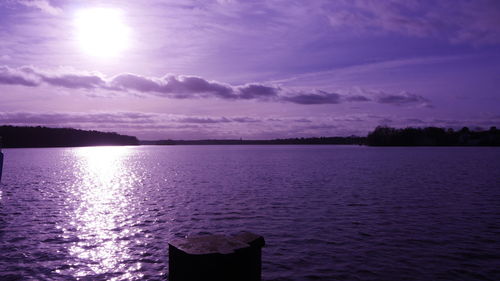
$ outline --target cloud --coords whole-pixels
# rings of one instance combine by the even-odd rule
[[[371,101],[371,99],[365,96],[359,95],[350,95],[345,97],[345,100],[351,102],[362,102]]]
[[[109,82],[110,88],[123,91],[129,91],[131,90],[144,93],[147,92],[162,96],[174,98],[195,98],[212,96],[227,99],[234,99],[238,98],[232,86],[213,81],[209,81],[199,77],[193,76],[182,76],[168,75],[161,78],[153,78],[141,76],[133,74],[121,74],[112,78]]]
[[[298,104],[310,105],[317,104],[339,104],[341,101],[341,95],[336,93],[330,93],[322,91],[318,91],[318,93],[312,94],[307,93],[303,94],[295,95],[293,96],[283,97],[283,100]]]
[[[309,119],[305,118],[298,118],[300,119],[296,119],[292,120],[293,122],[304,123],[309,123],[313,122]]]
[[[337,128],[343,130],[343,123],[352,121],[346,121],[328,118],[313,118],[295,117],[281,118],[238,116],[195,116],[153,113],[129,112],[68,112],[64,113],[44,112],[0,112],[0,124],[27,126],[71,127],[76,128],[119,132],[124,134],[135,135],[142,139],[165,139],[169,138],[186,139],[213,138],[238,138],[243,137],[247,139],[255,138],[282,137],[300,137],[332,135]]]
[[[234,117],[236,118],[231,118],[232,123],[233,122],[240,123],[256,123],[263,122],[261,121],[263,120],[249,117]]]
[[[81,113],[77,112],[59,113],[13,112],[0,112],[0,123],[9,124],[17,124],[54,125],[77,124],[93,123],[100,124],[152,124],[179,123],[204,124],[237,123],[254,123],[263,122],[263,119],[242,116],[232,117],[190,116],[169,114],[131,112],[93,113]]]
[[[19,1],[18,3],[27,7],[31,7],[36,8],[42,11],[51,15],[58,15],[62,14],[62,9],[54,6],[48,1],[46,0],[22,0],[24,1]]]
[[[429,100],[419,95],[404,92],[400,94],[382,94],[375,100],[379,103],[384,104],[389,104],[401,106],[404,105],[414,104],[423,106],[427,107],[431,107]]]
[[[18,68],[11,68],[7,66],[0,66],[0,84],[4,84],[28,86],[34,87],[39,86],[44,83],[54,86],[73,89],[80,88],[86,89],[101,88],[106,88],[107,82],[97,74],[77,73],[63,73],[61,74],[45,72],[40,71],[32,67],[26,66]]]
[[[216,118],[210,117],[181,117],[183,118],[174,119],[175,122],[185,123],[206,124],[230,123],[255,123],[262,122],[262,120],[254,118],[248,117],[231,117],[233,118],[223,117]]]
[[[142,123],[155,122],[157,115],[153,114],[129,112],[121,113],[123,112],[113,113],[44,113],[22,112],[0,112],[0,122],[6,124],[23,124],[27,125],[31,124],[42,125],[58,125],[82,123],[111,123],[115,124],[132,123]]]
[[[208,124],[223,123],[229,123],[232,121],[227,118],[224,117],[220,118],[199,117],[184,117],[186,118],[181,118],[177,120],[177,122],[186,123]]]
[[[208,97],[213,96],[226,99],[232,99],[236,97],[234,90],[229,86],[218,82],[212,81],[208,81],[202,78],[193,76],[178,76],[170,75],[163,78],[164,83],[161,92],[170,93],[175,93],[181,97],[186,97],[186,98],[194,96]]]
[[[280,90],[279,88],[273,87],[257,84],[248,84],[243,86],[237,87],[237,91],[239,92],[239,97],[245,99],[254,99],[265,100],[272,99],[277,97]]]
[[[127,74],[121,74],[113,77],[109,83],[112,88],[119,90],[128,90],[126,89],[134,90],[140,92],[161,92],[161,86],[159,80],[142,77],[137,75],[131,74],[125,73]]]
[[[366,102],[372,99],[363,95],[342,95],[338,93],[318,90],[307,92],[283,88],[279,86],[253,83],[235,86],[194,76],[176,75],[168,75],[161,77],[147,77],[129,73],[119,74],[108,79],[98,73],[60,71],[56,72],[42,71],[32,67],[13,68],[6,66],[0,66],[0,84],[28,86],[35,87],[43,84],[70,89],[99,90],[149,94],[167,98],[183,99],[194,98],[215,98],[227,100],[249,100],[275,102],[286,102],[304,105],[339,104],[343,102]],[[421,96],[407,93],[400,94],[382,94],[376,99],[377,103],[400,105],[418,104],[430,107],[430,101]]]
[[[335,28],[340,27],[346,27],[364,32],[390,32],[419,37],[430,37],[443,38],[454,43],[470,43],[474,45],[483,44],[500,44],[500,31],[498,27],[500,23],[500,3],[496,0],[482,0],[470,1],[466,0],[444,1],[382,1],[360,0],[351,2],[347,5],[335,3],[329,6],[328,18],[331,26]]]
[[[106,82],[100,77],[96,75],[92,75],[82,74],[81,75],[75,74],[63,74],[65,75],[48,76],[44,75],[40,75],[41,80],[46,83],[50,85],[74,89],[82,88],[84,89],[105,88]]]
[[[0,124],[32,126],[67,127],[110,131],[114,131],[126,134],[135,135],[142,139],[163,139],[236,138],[242,137],[246,139],[296,137],[365,135],[379,125],[390,125],[394,127],[421,126],[432,126],[460,128],[464,126],[488,128],[492,126],[498,126],[500,116],[485,116],[474,119],[436,119],[431,117],[427,118],[403,118],[403,116],[362,114],[340,115],[336,117],[283,117],[279,118],[267,117],[231,116],[206,116],[132,112],[92,112],[88,113],[80,112],[55,113],[50,112],[0,112]]]
[[[26,72],[23,68],[17,69],[13,69],[6,66],[0,66],[0,84],[15,85],[19,85],[33,87],[38,86],[39,82],[36,75],[32,75],[28,72]]]
[[[154,93],[158,95],[176,98],[184,98],[207,97],[212,96],[224,99],[244,99],[269,100],[277,97],[281,88],[259,84],[248,84],[236,87],[215,81],[209,81],[200,77],[192,76],[182,76],[168,75],[161,78],[153,78],[145,77],[133,74],[120,74],[111,79],[109,83],[111,88],[127,91],[128,90],[134,90],[140,92],[147,92]]]

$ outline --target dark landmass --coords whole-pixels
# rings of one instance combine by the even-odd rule
[[[136,137],[116,134],[111,132],[88,131],[76,129],[66,128],[28,127],[6,126],[0,126],[0,136],[2,139],[3,147],[8,148],[43,147],[70,147],[89,146],[112,145],[138,145],[139,142]]]
[[[500,131],[493,127],[488,130],[478,130],[472,131],[465,127],[460,130],[456,131],[450,128],[427,127],[425,128],[404,128],[400,129],[382,126],[379,126],[366,137],[351,136],[347,137],[326,137],[296,138],[265,140],[237,140],[233,139],[221,140],[212,139],[204,140],[169,140],[147,141],[139,141],[143,145],[357,145],[380,146],[500,146]]]
[[[219,140],[215,139],[199,140],[172,140],[140,141],[134,136],[121,135],[111,132],[90,131],[66,128],[0,126],[0,135],[3,139],[3,147],[10,148],[35,147],[67,147],[113,145],[235,145],[357,145],[380,146],[500,146],[500,131],[493,127],[488,130],[470,130],[466,127],[457,130],[434,127],[418,128],[395,128],[379,126],[366,137],[351,136],[347,137],[325,137],[295,138],[264,140],[253,140],[231,139]]]
[[[170,140],[148,141],[140,141],[140,144],[147,145],[294,145],[298,144],[303,145],[343,145],[361,145],[366,143],[366,137],[349,136],[351,137],[326,137],[304,138],[272,139],[274,140],[236,140],[232,139],[222,140],[208,139],[210,140]]]
[[[500,146],[500,131],[493,127],[488,130],[480,130],[472,131],[465,127],[460,130],[456,131],[451,128],[447,129],[435,127],[417,128],[409,128],[399,129],[387,127],[377,127],[374,131],[368,134],[367,139],[367,145],[372,146]]]

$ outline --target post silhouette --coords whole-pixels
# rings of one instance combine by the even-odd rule
[[[2,137],[0,137],[0,183],[1,183],[3,168],[3,164],[4,156],[2,152]]]
[[[169,246],[169,281],[203,281],[207,280],[228,281],[261,281],[261,248],[265,245],[264,237],[248,232],[243,232],[233,236],[213,235],[207,235],[183,238],[170,241]]]

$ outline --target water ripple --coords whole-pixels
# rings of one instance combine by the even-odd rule
[[[498,265],[500,258],[500,150],[493,148],[379,148],[328,146],[202,146],[178,147],[112,147],[45,149],[5,149],[6,159],[3,182],[0,186],[0,280],[165,280],[168,272],[167,240],[191,234],[219,233],[224,234],[247,230],[262,234],[268,243],[263,252],[263,280],[500,280]]]

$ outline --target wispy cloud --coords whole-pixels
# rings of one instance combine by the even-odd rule
[[[52,112],[0,112],[0,124],[5,125],[32,126],[67,127],[108,131],[115,131],[138,136],[142,139],[160,139],[173,138],[182,139],[205,138],[238,138],[242,137],[255,139],[264,138],[344,135],[352,134],[353,130],[346,132],[346,124],[352,122],[359,123],[359,121],[348,116],[344,118],[285,118],[237,116],[215,116],[183,115],[133,112],[95,112],[91,113],[79,112],[56,113]],[[367,127],[362,130],[368,130],[371,125],[362,117]],[[357,129],[361,129],[358,124]]]
[[[4,124],[40,125],[52,125],[63,126],[67,124],[107,123],[116,124],[133,124],[154,123],[158,121],[158,115],[145,113],[131,112],[103,113],[80,113],[76,112],[72,113],[57,113],[23,112],[0,112],[0,122]]]
[[[59,15],[63,13],[62,9],[54,6],[47,0],[22,0],[18,2],[18,3],[27,7],[31,7],[36,8],[48,14],[53,15]]]
[[[312,136],[365,135],[379,125],[388,125],[396,127],[404,127],[413,126],[420,127],[431,126],[460,128],[464,126],[488,128],[492,126],[497,126],[500,121],[500,116],[487,116],[480,118],[460,119],[410,118],[394,115],[352,114],[335,117],[315,117],[311,118],[281,117],[219,116],[184,115],[134,112],[68,112],[64,113],[44,112],[0,112],[0,125],[18,125],[60,127],[70,127],[110,131],[117,131],[138,136],[143,139],[180,138],[238,138],[242,136],[248,138],[308,137]]]
[[[208,124],[231,123],[254,123],[263,122],[263,120],[249,117],[234,117],[230,118],[226,117],[220,117],[216,118],[212,117],[198,117],[194,116],[196,117],[186,117],[174,118],[173,120],[176,122],[185,123],[204,124]]]
[[[364,32],[392,32],[410,36],[443,38],[456,43],[466,43],[474,45],[485,44],[500,44],[500,31],[498,27],[500,23],[500,3],[495,0],[482,0],[470,1],[466,0],[446,1],[383,1],[361,0],[349,2],[349,5],[336,3],[326,6],[330,7],[328,16],[331,26],[335,28],[349,28]]]

